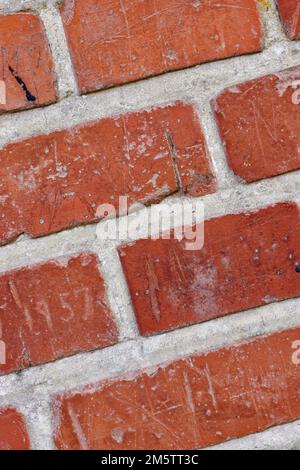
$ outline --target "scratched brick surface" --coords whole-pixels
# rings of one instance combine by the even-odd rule
[[[6,346],[6,365],[0,365],[0,374],[4,374],[31,366],[48,362],[83,351],[87,351],[108,346],[117,342],[117,332],[110,308],[107,301],[104,283],[98,267],[95,255],[86,253],[69,258],[60,258],[47,263],[24,268],[6,273],[0,277],[0,318],[2,329],[2,339]]]
[[[29,438],[24,420],[20,413],[14,409],[10,408],[6,409],[0,409],[0,451],[25,450],[30,450],[30,445]]]
[[[1,209],[0,222],[0,242],[4,243],[15,238],[23,232],[35,237],[44,235],[77,225],[99,221],[97,210],[100,204],[113,204],[118,209],[118,196],[128,196],[129,206],[138,201],[147,204],[159,201],[165,197],[181,189],[192,195],[202,195],[215,191],[215,181],[210,165],[210,161],[197,115],[192,106],[181,102],[174,105],[111,118],[42,136],[33,137],[21,142],[10,144],[0,151],[0,205]]]
[[[61,8],[61,12],[81,93],[89,92],[132,81],[205,62],[260,51],[262,47],[262,35],[260,19],[255,0],[222,0],[208,0],[204,2],[197,0],[125,0],[111,0],[104,2],[97,0],[65,0]]]
[[[8,15],[0,15],[0,44],[1,48],[0,59],[0,79],[5,83],[5,89],[2,90],[0,102],[0,111],[18,110],[30,108],[36,106],[46,105],[56,101],[55,79],[52,59],[50,50],[43,25],[38,17],[29,13],[19,13]]]
[[[282,174],[300,168],[299,138],[300,116],[299,112],[300,96],[300,66],[244,83],[227,89],[219,95],[213,103],[216,117],[225,148],[229,164],[234,173],[246,181],[250,182]]]
[[[283,23],[285,29],[287,34],[290,39],[295,39],[300,40],[300,4],[299,0],[276,0],[278,7]]]
[[[298,360],[300,351],[292,350],[299,338],[300,328],[261,338],[249,342],[206,354],[187,358],[168,365],[155,368],[113,381],[101,383],[88,389],[66,394],[57,398],[55,409],[57,426],[55,437],[57,447],[64,450],[79,449],[107,449],[111,450],[140,449],[190,449],[201,448],[260,431],[272,426],[300,418],[300,402],[299,391],[300,369]]]
[[[120,257],[124,269],[141,334],[146,335],[153,334],[191,324],[203,322],[217,317],[300,295],[300,249],[299,245],[300,229],[299,209],[297,205],[286,203],[266,208],[257,212],[226,216],[210,220],[205,222],[205,241],[202,251],[187,251],[185,241],[169,240],[141,240],[120,248]]]

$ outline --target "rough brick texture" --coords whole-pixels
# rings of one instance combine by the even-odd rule
[[[300,295],[300,275],[297,271],[300,264],[300,249],[299,245],[300,229],[299,209],[297,205],[286,203],[267,208],[253,213],[230,215],[210,220],[205,222],[205,243],[202,251],[186,251],[185,241],[169,240],[141,240],[120,248],[121,261],[127,278],[141,334],[148,335],[207,320],[272,302]]]
[[[300,449],[300,209],[299,204],[300,146],[300,0],[0,0],[0,450],[94,449],[99,450],[171,449],[173,455],[184,449],[200,449],[221,443],[224,449]],[[102,220],[115,214],[120,236],[115,233],[115,223]],[[170,238],[167,232],[168,221],[177,228]],[[192,210],[198,225],[188,226]],[[134,218],[142,204],[149,207]]]
[[[1,303],[0,310],[2,329],[2,339],[6,345],[6,365],[0,365],[0,374],[3,374],[50,361],[82,351],[87,351],[108,346],[117,342],[117,333],[110,309],[107,303],[104,284],[99,271],[95,255],[86,253],[69,258],[62,258],[42,264],[9,272],[0,277]]]
[[[166,366],[162,366],[108,383],[102,383],[90,390],[83,390],[60,397],[56,404],[58,426],[55,438],[58,449],[188,449],[201,448],[260,431],[272,426],[300,418],[300,403],[299,392],[300,366],[293,363],[293,344],[300,338],[300,328],[267,337],[262,337],[247,343],[178,361]]]
[[[235,86],[225,90],[216,100],[213,104],[230,167],[236,175],[249,182],[285,173],[300,168],[299,137],[300,71],[300,66]]]
[[[299,0],[276,0],[286,33],[290,39],[300,39],[300,4]]]
[[[56,100],[55,79],[53,65],[50,50],[43,25],[38,17],[32,14],[26,13],[20,13],[11,15],[0,15],[0,42],[1,46],[0,63],[0,80],[4,81],[6,88],[3,98],[1,94],[0,107],[0,111],[19,110],[52,103]]]
[[[4,243],[15,238],[23,232],[35,237],[44,235],[77,225],[95,222],[99,219],[97,215],[98,206],[102,204],[114,204],[117,209],[119,196],[128,196],[130,206],[135,202],[150,203],[160,201],[164,197],[180,190],[184,191],[192,195],[203,195],[214,191],[216,186],[198,117],[192,106],[184,103],[177,103],[176,105],[104,119],[97,122],[7,145],[4,149],[0,150],[0,204],[1,208],[0,225],[0,242]]]
[[[17,451],[26,450],[30,450],[30,444],[28,435],[25,423],[23,417],[14,409],[8,408],[10,409],[0,409],[0,450],[3,451],[19,450]]]
[[[110,0],[106,2],[95,0],[65,0],[61,11],[80,90],[83,93],[101,89],[205,62],[222,58],[260,51],[262,47],[262,34],[260,20],[255,0],[208,0],[204,2],[197,0],[124,0]]]

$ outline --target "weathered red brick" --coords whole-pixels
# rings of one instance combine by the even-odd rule
[[[85,253],[67,258],[61,258],[42,264],[9,272],[0,276],[0,288],[1,294],[0,317],[2,328],[2,340],[6,346],[6,365],[0,365],[0,374],[3,374],[51,361],[83,351],[87,351],[108,346],[117,342],[117,330],[107,301],[104,283],[94,254]]]
[[[29,437],[27,431],[25,422],[22,416],[15,409],[9,408],[4,409],[0,409],[0,450],[3,451],[19,450],[17,451],[26,450],[30,450],[30,444]]]
[[[234,173],[248,182],[278,175],[300,168],[299,136],[300,72],[300,66],[242,84],[225,90],[214,102],[215,113],[223,140],[229,164]]]
[[[299,0],[276,0],[283,24],[287,34],[290,39],[300,39],[300,4]]]
[[[0,15],[0,42],[1,46],[0,63],[0,81],[2,81],[0,101],[0,111],[19,110],[49,104],[56,101],[55,77],[52,59],[50,50],[42,22],[37,16],[29,13],[20,13],[11,15]],[[3,81],[5,85],[5,91],[3,88]]]
[[[187,449],[202,448],[231,439],[262,431],[269,427],[292,421],[300,417],[300,396],[299,392],[300,366],[293,358],[298,354],[293,348],[300,337],[300,328],[255,339],[245,343],[206,354],[187,358],[173,363],[137,373],[114,381],[101,383],[97,386],[65,394],[57,398],[55,409],[57,422],[55,437],[56,444],[59,449],[107,449],[111,450],[146,449]]]
[[[96,122],[10,144],[0,151],[0,243],[4,243],[15,238],[23,232],[35,237],[44,235],[77,225],[96,222],[100,219],[96,212],[100,204],[114,204],[118,210],[118,196],[128,196],[129,205],[138,202],[149,204],[175,192],[182,190],[192,195],[202,195],[215,191],[215,180],[210,165],[210,161],[196,111],[191,105],[180,103],[173,105],[101,120]]]
[[[120,248],[121,261],[128,281],[132,300],[141,334],[149,335],[187,325],[206,321],[217,317],[300,295],[300,278],[296,268],[300,265],[300,221],[298,205],[290,203],[283,203],[255,212],[230,215],[205,221],[205,241],[203,249],[199,251],[187,251],[185,241],[172,240],[141,240]]]
[[[228,57],[257,52],[262,49],[262,31],[260,19],[255,0],[209,0],[204,2],[197,0],[153,0],[110,0],[102,3],[97,0],[65,0],[61,10],[62,17],[67,36],[80,90],[84,93],[105,88],[205,62]]]

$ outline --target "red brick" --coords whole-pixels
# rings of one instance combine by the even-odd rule
[[[117,330],[109,307],[107,302],[104,283],[100,273],[95,255],[86,253],[68,258],[62,258],[38,265],[9,272],[0,277],[1,303],[0,310],[2,329],[2,339],[6,346],[6,365],[0,365],[0,374],[8,373],[13,371],[48,362],[83,351],[87,351],[108,346],[117,342]]]
[[[141,334],[149,335],[191,324],[203,322],[214,318],[285,299],[300,296],[300,275],[295,271],[300,261],[300,248],[299,244],[300,230],[299,210],[296,204],[282,203],[256,212],[225,216],[205,221],[205,241],[203,249],[199,251],[186,251],[185,241],[172,240],[141,240],[120,248],[121,261],[128,281],[132,300]]]
[[[98,90],[174,70],[180,69],[209,61],[260,51],[262,47],[262,35],[261,24],[255,0],[211,0],[203,2],[199,0],[127,0],[111,0],[104,2],[97,0],[65,0],[61,10],[62,17],[80,89],[82,93]]]
[[[215,191],[215,180],[210,167],[210,161],[197,115],[193,107],[183,103],[101,120],[96,122],[10,144],[0,151],[0,204],[2,213],[0,217],[0,243],[4,243],[15,238],[24,232],[33,237],[37,237],[82,224],[98,222],[97,209],[100,204],[114,204],[118,209],[118,196],[128,196],[130,206],[135,202],[151,203],[158,201],[180,189],[192,195],[202,195]]]
[[[223,140],[229,164],[234,173],[246,181],[250,182],[279,175],[300,168],[299,137],[300,71],[300,66],[242,84],[225,90],[214,102],[215,113]]]
[[[18,110],[30,108],[37,106],[46,105],[56,101],[55,79],[52,58],[43,25],[38,17],[32,14],[26,13],[20,13],[6,16],[0,14],[0,42],[1,46],[0,63],[0,80],[3,80],[6,86],[6,104],[0,99],[0,111]]]
[[[299,392],[300,366],[293,363],[293,346],[300,337],[300,328],[256,339],[246,343],[189,358],[124,377],[114,381],[101,383],[91,389],[85,389],[57,397],[56,414],[57,426],[55,436],[56,445],[60,449],[107,449],[112,450],[151,449],[187,449],[202,448],[231,439],[262,431],[270,427],[291,421],[300,417],[300,396]]]
[[[19,451],[24,450],[30,450],[30,444],[25,422],[22,416],[14,409],[9,408],[7,409],[0,409],[0,451],[8,451],[15,450]]]
[[[293,40],[296,39],[300,39],[300,5],[299,0],[276,0],[278,7],[282,20],[284,27],[289,38]]]

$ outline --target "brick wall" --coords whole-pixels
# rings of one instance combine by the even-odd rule
[[[300,187],[300,43],[300,12],[297,1],[213,0],[202,1],[94,0],[0,0],[0,209],[0,449],[195,449],[212,447],[230,449],[300,449],[300,245],[299,191]],[[134,240],[100,240],[97,234],[104,226],[98,206],[117,203],[119,196],[127,196],[133,212],[140,203],[172,212],[178,202],[205,204],[204,247],[197,251],[186,250],[184,240],[146,239],[137,234]],[[129,220],[119,209],[120,221]]]

